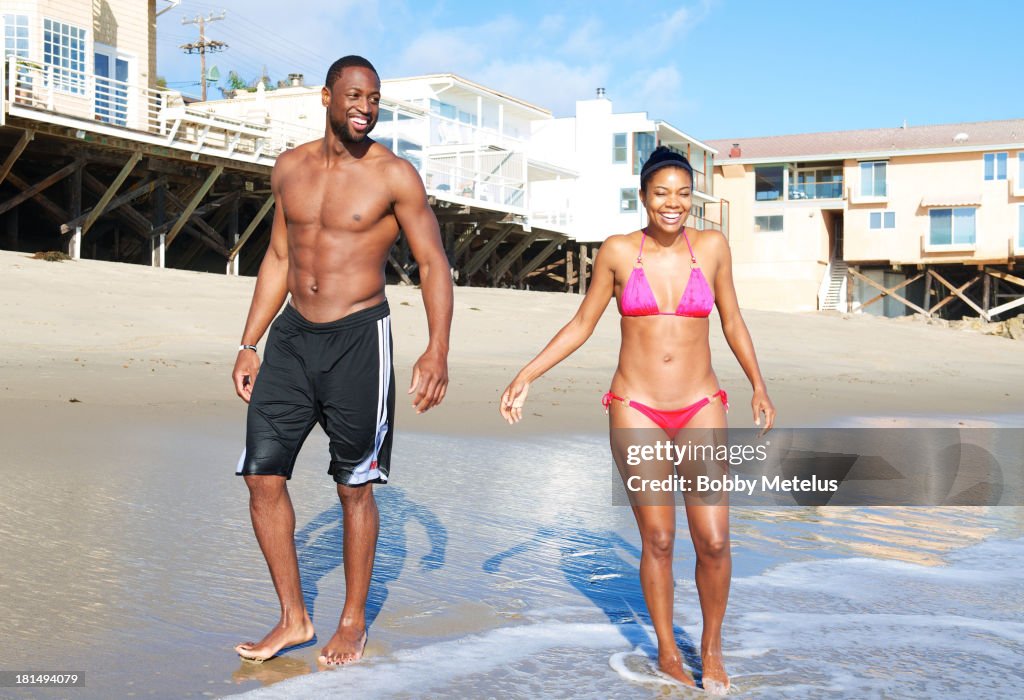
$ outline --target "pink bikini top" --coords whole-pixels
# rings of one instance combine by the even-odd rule
[[[642,255],[643,245],[646,239],[646,229],[644,229],[636,263],[623,290],[621,298],[622,316],[670,315],[702,318],[709,316],[714,304],[714,295],[697,263],[684,228],[681,232],[689,250],[691,259],[691,267],[688,282],[675,312],[661,312],[643,269]]]

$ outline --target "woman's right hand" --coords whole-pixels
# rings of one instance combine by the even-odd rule
[[[510,424],[514,424],[518,422],[522,419],[522,409],[525,403],[529,389],[529,383],[517,376],[504,391],[501,398],[499,406],[499,410],[503,418]]]

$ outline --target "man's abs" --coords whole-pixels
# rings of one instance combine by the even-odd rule
[[[302,316],[316,323],[333,321],[365,308],[371,307],[383,301],[385,280],[384,269],[388,254],[397,236],[397,224],[392,217],[387,217],[370,229],[362,231],[333,231],[306,226],[289,228],[289,263],[288,288],[292,298],[292,303]]]

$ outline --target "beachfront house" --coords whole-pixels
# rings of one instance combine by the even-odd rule
[[[382,100],[373,138],[417,166],[429,195],[463,206],[475,206],[504,212],[530,228],[534,223],[555,231],[566,229],[570,219],[566,210],[560,208],[555,216],[542,185],[539,203],[534,201],[539,184],[554,181],[571,187],[578,173],[527,153],[532,123],[551,120],[550,111],[452,74],[441,74],[382,80]],[[323,136],[324,112],[320,97],[321,85],[307,86],[302,75],[292,74],[289,84],[269,90],[260,82],[254,90],[237,90],[227,99],[204,102],[201,107],[213,114],[226,115],[267,123],[272,133],[288,147]]]
[[[12,102],[19,105],[120,126],[144,129],[146,106],[138,88],[154,88],[156,79],[156,2],[132,0],[4,0],[0,5],[5,57],[11,69],[7,77],[13,90]]]
[[[892,316],[919,313],[928,316],[958,317],[968,315],[996,321],[1024,310],[1024,277],[1015,267],[1024,261],[1024,120],[999,121],[718,140],[709,143],[720,152],[714,167],[715,192],[730,201],[732,218],[730,237],[738,296],[744,307],[780,310],[838,309]]]
[[[580,173],[573,196],[564,202],[564,208],[574,212],[570,232],[578,242],[600,243],[610,235],[634,230],[644,223],[644,211],[639,199],[639,173],[642,164],[657,146],[663,145],[687,156],[695,171],[693,206],[688,226],[728,230],[728,205],[715,195],[713,178],[709,176],[714,166],[715,149],[666,122],[650,118],[646,112],[616,113],[603,88],[598,88],[594,98],[576,101],[575,116],[534,122],[529,147],[531,152],[542,153],[554,162],[567,164]]]

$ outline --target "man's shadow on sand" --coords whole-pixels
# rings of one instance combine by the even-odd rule
[[[554,547],[560,551],[559,565],[566,580],[600,609],[633,648],[641,647],[649,654],[653,654],[657,648],[656,640],[646,629],[652,625],[640,585],[639,567],[624,559],[619,553],[620,549],[638,559],[641,554],[639,549],[612,530],[601,531],[561,526],[540,527],[532,538],[486,560],[483,565],[483,572],[497,574],[506,559],[542,546]],[[686,663],[699,674],[701,667],[699,649],[687,633],[677,625],[673,625],[674,637]]]
[[[369,628],[379,614],[389,594],[388,584],[398,580],[403,570],[407,554],[406,529],[412,520],[419,522],[426,531],[431,547],[430,551],[420,559],[420,570],[425,571],[440,569],[444,564],[448,535],[440,520],[426,507],[407,498],[402,490],[395,487],[375,491],[380,517],[380,529],[366,610],[366,623]],[[319,581],[343,564],[343,514],[340,502],[336,503],[308,522],[295,536],[295,540],[305,605],[312,621],[319,592]]]

